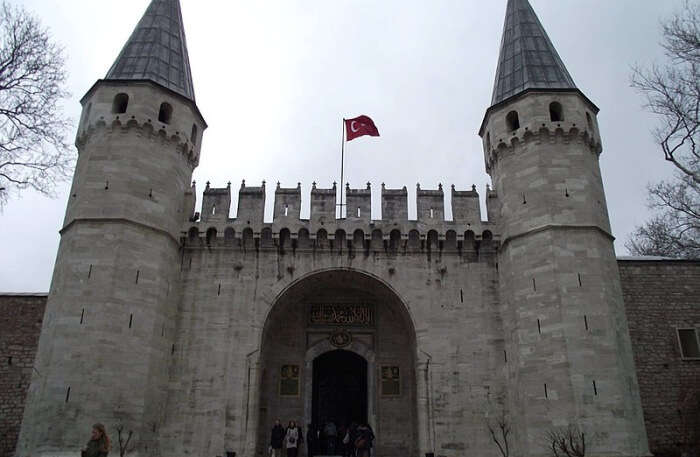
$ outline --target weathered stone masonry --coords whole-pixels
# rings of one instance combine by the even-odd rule
[[[624,259],[618,261],[627,317],[632,341],[646,428],[652,454],[663,455],[675,451],[684,438],[682,424],[678,413],[680,397],[690,392],[700,393],[700,361],[682,361],[675,331],[677,327],[697,327],[700,322],[700,261]],[[13,294],[0,296],[0,413],[0,457],[9,457],[13,455],[18,433],[45,306],[46,294]],[[208,286],[218,292],[218,283]],[[7,362],[12,356],[12,366]]]
[[[0,296],[0,457],[10,457],[14,452],[21,425],[25,400],[31,377],[46,302],[47,294],[9,294]]]
[[[682,360],[676,328],[700,328],[700,261],[643,260],[620,260],[619,265],[624,298],[634,352],[648,437],[651,450],[656,453],[670,453],[679,450],[689,437],[700,441],[700,424],[697,420],[700,414],[700,360]],[[682,418],[693,414],[693,400],[695,419],[684,425]],[[686,426],[694,429],[696,435],[690,437]]]

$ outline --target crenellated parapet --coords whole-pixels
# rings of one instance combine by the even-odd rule
[[[203,197],[201,218],[196,213],[181,230],[188,246],[212,246],[270,249],[287,246],[302,250],[332,245],[377,252],[403,249],[452,251],[473,249],[485,240],[490,246],[500,238],[496,228],[495,218],[498,213],[497,197],[494,191],[487,188],[488,214],[493,215],[494,220],[482,221],[478,193],[473,185],[471,190],[459,191],[452,186],[452,208],[454,220],[444,220],[444,192],[441,184],[437,189],[423,189],[418,185],[416,197],[417,220],[408,220],[408,193],[406,188],[388,189],[382,184],[381,198],[382,216],[374,218],[371,209],[372,188],[369,182],[365,188],[353,189],[347,186],[347,216],[342,218],[337,218],[336,185],[327,189],[317,187],[315,182],[311,190],[311,208],[309,220],[299,218],[302,199],[300,184],[293,188],[276,187],[272,222],[264,222],[265,200],[265,183],[258,187],[247,186],[244,180],[239,191],[238,213],[236,218],[227,218],[231,200],[230,185],[224,188],[212,188],[208,182]],[[194,185],[188,196],[196,192]]]
[[[517,154],[517,145],[525,143],[559,143],[566,144],[576,142],[585,144],[592,153],[599,155],[603,151],[596,116],[599,110],[594,104],[579,92],[537,91],[537,97],[527,97],[530,92],[526,92],[515,98],[489,108],[486,114],[479,132],[483,142],[485,164],[488,173],[497,165],[499,159],[510,154]]]
[[[192,170],[199,164],[200,150],[202,135],[207,125],[197,107],[193,102],[172,91],[150,82],[144,81],[126,83],[122,81],[101,80],[96,83],[81,100],[83,110],[76,138],[76,144],[79,154],[92,137],[103,132],[123,133],[132,131],[143,137],[159,138],[165,144],[169,143],[171,149],[185,158]]]

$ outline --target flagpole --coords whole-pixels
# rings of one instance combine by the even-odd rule
[[[340,214],[339,218],[343,219],[343,210],[344,202],[343,204],[344,172],[344,155],[345,133],[345,120],[343,117],[342,121],[341,136],[341,168],[340,191],[340,205],[339,203],[340,210]]]

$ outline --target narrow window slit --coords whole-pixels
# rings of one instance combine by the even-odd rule
[[[175,351],[175,344],[172,344],[171,349],[171,355],[173,355]]]
[[[129,327],[130,328],[132,328],[133,320],[133,314],[130,314]]]
[[[70,385],[67,389],[65,400],[65,403],[68,403],[70,396],[71,388]]]
[[[586,331],[590,330],[589,329],[588,321],[587,316],[588,315],[584,315],[584,322]]]
[[[536,283],[536,279],[534,278],[532,279],[533,287],[533,291],[537,292]]]
[[[135,282],[137,285],[139,281],[140,271],[140,270],[137,270],[135,281]]]
[[[430,208],[430,218],[433,219],[434,217],[434,209],[432,208]]]
[[[162,325],[161,336],[164,336],[164,329],[165,325],[163,323]]]
[[[524,193],[522,194],[523,200],[523,204],[527,204],[526,197]]]
[[[8,358],[8,365],[10,365],[11,366],[13,362],[13,358],[14,357],[10,356]]]
[[[581,275],[579,272],[578,277],[579,287],[582,287],[582,280]]]
[[[90,264],[88,274],[88,279],[92,278],[91,277],[91,274],[93,266],[94,265]]]
[[[189,261],[189,268],[193,267],[192,266],[192,259],[190,256]]]
[[[508,361],[507,356],[507,352],[505,349],[503,352],[504,358],[504,362],[507,363]]]
[[[84,321],[84,319],[85,309],[83,308],[81,313],[80,324],[82,325]]]
[[[594,391],[594,395],[596,395],[597,397],[598,394],[596,382],[594,379],[592,382]]]
[[[463,289],[460,289],[460,300],[462,304],[464,302],[464,298]]]
[[[537,323],[539,335],[540,334],[542,333],[541,328],[541,323],[539,319],[537,319]]]
[[[548,388],[546,382],[544,385],[545,398],[548,398]]]
[[[221,284],[219,283],[218,287],[217,296],[220,296],[221,292]]]
[[[570,195],[568,191],[568,188],[566,188],[565,191],[565,195],[566,197],[570,197]]]

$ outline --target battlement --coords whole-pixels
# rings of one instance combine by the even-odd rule
[[[239,191],[237,218],[228,218],[231,202],[230,183],[224,188],[212,188],[208,182],[203,195],[201,218],[194,211],[193,196],[196,192],[195,184],[187,194],[188,206],[193,214],[181,232],[196,245],[198,239],[203,243],[213,244],[221,237],[223,244],[273,246],[278,239],[307,240],[301,245],[310,245],[315,240],[351,239],[358,243],[363,240],[377,244],[402,240],[427,241],[429,245],[444,241],[446,246],[456,247],[464,240],[477,241],[498,239],[500,234],[496,233],[496,217],[499,205],[496,193],[487,187],[487,214],[491,217],[489,221],[482,221],[478,193],[475,186],[468,190],[459,191],[452,185],[451,190],[453,221],[445,220],[443,185],[435,189],[422,189],[418,184],[416,196],[417,219],[408,220],[408,188],[388,189],[383,183],[381,190],[381,217],[373,218],[371,205],[372,187],[369,182],[364,188],[354,189],[346,185],[347,197],[347,215],[343,218],[337,218],[337,186],[335,182],[331,188],[320,188],[312,183],[309,219],[301,219],[301,183],[295,187],[285,188],[278,183],[276,188],[272,222],[264,222],[265,202],[265,181],[258,187],[249,187],[243,182]]]

